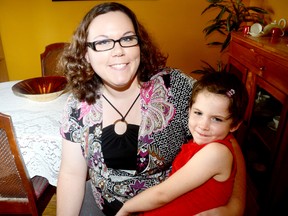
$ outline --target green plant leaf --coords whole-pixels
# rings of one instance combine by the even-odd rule
[[[251,10],[258,13],[264,14],[268,14],[269,13],[265,10],[261,8],[257,7],[256,7],[250,6],[252,7],[247,7],[248,10]]]
[[[224,42],[219,42],[215,41],[217,42],[211,42],[206,44],[211,46],[212,45],[216,45],[216,46],[224,44],[222,43]]]
[[[211,8],[215,8],[216,6],[213,4],[211,4],[203,10],[201,14],[202,15],[207,11],[211,9]]]
[[[230,22],[231,22],[232,14],[228,14],[230,15],[227,17],[227,21],[226,28],[229,33],[231,31],[231,27]]]
[[[215,19],[216,22],[219,22],[222,18],[226,11],[226,7],[222,7],[221,11],[220,12],[216,18]]]
[[[227,36],[225,40],[222,45],[220,52],[222,52],[227,48],[230,43],[231,39],[231,31]]]
[[[200,61],[205,65],[201,67],[203,69],[198,69],[191,72],[197,74],[202,74],[218,72],[222,72],[226,71],[227,65],[228,64],[223,64],[223,62],[221,61],[217,61],[217,67],[215,68],[207,62],[203,60]]]
[[[225,0],[207,0],[209,3],[216,4],[224,1]]]
[[[217,32],[220,28],[221,30],[221,24],[215,23],[217,24],[213,24],[205,28],[203,31],[204,32],[206,36],[210,35],[211,33],[217,30]]]

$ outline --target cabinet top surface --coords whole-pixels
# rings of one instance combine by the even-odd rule
[[[249,44],[260,49],[261,49],[283,56],[284,58],[288,58],[288,38],[287,36],[281,37],[277,39],[273,40],[272,39],[270,36],[257,37],[253,37],[248,35],[243,35],[243,33],[241,32],[233,32],[232,35],[232,42],[233,40],[238,41],[236,40],[241,41]]]

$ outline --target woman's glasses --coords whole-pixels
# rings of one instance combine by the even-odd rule
[[[118,40],[108,39],[97,41],[91,42],[87,42],[87,46],[94,50],[98,52],[110,50],[114,48],[115,47],[115,43],[117,42],[121,45],[120,46],[125,48],[132,47],[138,45],[138,38],[136,35],[133,35],[129,36],[122,37]]]

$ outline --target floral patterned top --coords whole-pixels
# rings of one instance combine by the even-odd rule
[[[105,163],[105,159],[101,148],[102,140],[102,104],[101,100],[97,100],[95,104],[89,105],[85,102],[80,102],[71,94],[68,99],[65,108],[61,128],[61,133],[64,139],[77,143],[81,143],[81,147],[89,169],[89,174],[91,179],[93,192],[96,202],[101,210],[108,215],[111,215],[105,209],[114,209],[114,214],[119,210],[125,201],[143,190],[159,183],[167,178],[171,169],[171,165],[175,157],[180,150],[182,144],[187,142],[191,137],[188,127],[188,116],[189,102],[193,84],[195,80],[180,71],[176,69],[167,68],[152,77],[149,82],[144,83],[140,91],[140,97],[142,121],[139,127],[138,135],[137,158],[136,170],[125,170],[109,168]]]

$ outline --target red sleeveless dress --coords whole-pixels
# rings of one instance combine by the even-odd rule
[[[219,182],[212,178],[197,188],[179,197],[167,204],[159,208],[146,212],[140,215],[149,216],[168,216],[173,215],[190,216],[204,211],[210,209],[224,205],[227,203],[232,193],[236,171],[236,164],[234,152],[231,142],[229,140],[233,137],[231,133],[223,140],[215,141],[221,143],[229,148],[233,155],[233,163],[232,170],[230,176],[227,180],[223,182]],[[187,142],[189,143],[183,145],[180,152],[175,159],[172,165],[172,169],[171,174],[172,175],[185,164],[186,164],[192,156],[208,144],[199,145],[191,141]]]

